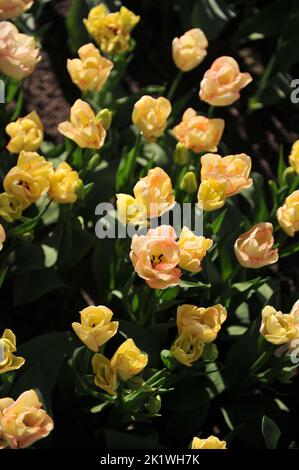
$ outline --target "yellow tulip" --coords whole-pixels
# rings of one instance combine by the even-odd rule
[[[79,177],[78,172],[72,169],[65,161],[59,164],[56,170],[50,178],[49,198],[55,202],[62,204],[68,204],[76,202],[77,198],[77,192],[80,186],[84,185],[83,184]]]
[[[204,343],[200,340],[199,336],[195,335],[190,331],[186,330],[177,338],[171,348],[171,352],[174,358],[179,362],[189,367],[200,358],[203,352]]]
[[[31,8],[32,4],[33,4],[33,0],[0,0],[0,19],[3,20],[14,18],[19,16],[26,11]]]
[[[38,440],[47,436],[52,430],[54,426],[53,420],[45,411],[41,409],[42,406],[35,391],[29,390],[21,394],[15,402],[12,398],[6,398],[0,399],[0,418],[1,424],[0,429],[2,444],[2,448],[8,446],[12,449],[23,449],[28,447]]]
[[[0,251],[1,251],[3,247],[3,243],[5,242],[6,238],[6,234],[4,229],[2,225],[0,223]]]
[[[230,155],[223,157],[219,155],[211,153],[207,153],[201,157],[201,177],[202,181],[207,180],[216,180],[223,186],[225,198],[239,193],[244,189],[248,188],[253,185],[253,181],[250,177],[251,165],[251,158],[247,155],[243,153],[242,154]]]
[[[246,86],[253,80],[249,73],[241,73],[237,62],[232,57],[226,56],[222,56],[214,61],[210,69],[205,73],[200,85],[200,99],[208,103],[213,106],[228,106],[240,98],[240,90]]]
[[[172,53],[175,64],[182,72],[187,72],[193,69],[201,63],[204,59],[207,53],[208,42],[206,37],[203,31],[197,27],[186,32],[185,34],[178,38],[179,37],[174,38],[172,45]]]
[[[81,323],[75,322],[72,323],[72,328],[83,343],[91,350],[97,353],[100,347],[116,334],[120,322],[115,321],[111,322],[113,312],[108,308],[104,306],[90,306],[80,311]]]
[[[226,449],[226,441],[221,441],[216,437],[212,435],[207,438],[203,439],[196,437],[193,438],[191,446],[191,449],[199,449],[197,450],[206,449]]]
[[[147,226],[147,217],[146,206],[130,195],[120,193],[116,194],[117,200],[116,204],[117,208],[118,217],[121,223],[125,225],[126,224],[131,224],[138,225],[141,227]]]
[[[41,60],[40,51],[36,46],[36,42],[34,37],[19,32],[16,26],[10,22],[6,21],[2,21],[0,24],[0,72],[1,72],[10,77],[20,80],[32,74],[37,64]]]
[[[89,33],[100,46],[101,50],[109,54],[118,54],[127,51],[130,46],[130,34],[132,30],[140,20],[140,17],[136,15],[125,7],[123,5],[118,12],[110,13],[107,7],[102,2],[101,4],[91,9],[89,13],[88,18],[84,20],[85,25]]]
[[[195,336],[197,336],[201,342],[206,343],[212,342],[216,339],[217,335],[220,330],[223,323],[227,317],[227,312],[224,306],[219,304],[206,308],[198,307],[194,305],[185,304],[178,307],[177,312],[177,323],[179,334],[183,334],[186,332],[190,332]]]
[[[70,116],[70,122],[63,122],[59,124],[58,131],[62,134],[75,142],[79,147],[83,148],[100,149],[104,143],[106,135],[106,131],[102,123],[98,120],[89,104],[79,99],[74,104],[71,109]]]
[[[124,381],[126,381],[139,374],[146,366],[148,362],[148,358],[147,354],[141,352],[139,348],[134,343],[133,339],[127,339],[117,350],[114,354],[111,360],[111,365],[116,371],[119,377]]]
[[[39,198],[47,193],[49,189],[49,180],[54,171],[51,163],[46,161],[44,157],[35,152],[28,152],[22,151],[19,156],[18,161],[16,166],[12,168],[6,176],[3,183],[5,192],[14,196],[24,209],[28,207],[32,203],[36,202]]]
[[[164,97],[160,97],[156,99],[146,94],[135,103],[132,115],[132,120],[134,124],[140,131],[147,142],[153,142],[164,133],[167,125],[167,119],[171,112],[172,107],[170,101]]]
[[[4,220],[8,222],[12,222],[20,218],[22,214],[22,206],[18,200],[12,195],[5,192],[4,192],[0,194],[0,215]]]
[[[293,339],[297,338],[297,330],[294,315],[290,314],[284,314],[280,311],[277,311],[274,307],[270,306],[266,306],[262,312],[262,321],[260,331],[261,335],[268,341],[273,344],[278,345],[287,343]]]
[[[223,119],[210,119],[201,115],[197,115],[195,109],[189,108],[184,112],[182,120],[179,124],[175,126],[172,132],[174,136],[180,143],[184,144],[186,148],[196,153],[200,153],[205,151],[216,152],[224,130],[225,123]]]
[[[280,225],[283,229],[289,236],[293,237],[298,230],[299,232],[299,190],[297,190],[286,198],[284,205],[280,207],[277,211],[277,218]]]
[[[243,267],[257,269],[277,262],[279,257],[278,250],[272,248],[274,244],[273,231],[273,227],[271,223],[263,223],[256,224],[253,228],[239,236],[235,243],[234,248],[236,256],[239,262]]]
[[[172,183],[170,178],[164,170],[159,167],[156,167],[149,170],[148,174],[137,182],[133,189],[134,195],[137,201],[145,207],[148,218],[160,216],[174,207],[175,203],[175,198],[173,192]]]
[[[118,383],[117,374],[115,370],[112,366],[110,361],[104,356],[102,354],[96,353],[92,359],[92,363],[93,371],[95,375],[95,384],[99,387],[104,390],[111,395],[116,395],[117,393]]]
[[[201,182],[198,193],[198,204],[201,209],[205,211],[211,211],[216,210],[224,206],[225,202],[225,189],[223,184],[214,179],[209,179]]]
[[[183,227],[178,243],[180,251],[180,257],[179,266],[180,268],[190,272],[197,273],[201,271],[202,269],[201,263],[207,252],[213,245],[213,241],[202,236],[197,236],[191,231],[187,227]]]
[[[299,174],[299,140],[297,140],[293,145],[289,157],[289,161],[291,166],[296,173]]]
[[[94,91],[99,92],[107,80],[113,67],[113,63],[108,59],[102,56],[97,48],[91,43],[89,43],[81,47],[78,51],[79,58],[72,59],[68,59],[67,64],[67,68],[73,82],[83,91]]]
[[[9,329],[5,329],[3,334],[0,340],[0,374],[6,373],[6,372],[18,369],[25,363],[25,358],[15,356],[13,353],[16,352],[16,338],[13,332]]]
[[[19,153],[23,150],[24,151],[33,151],[37,150],[40,146],[43,140],[43,126],[41,121],[37,113],[34,111],[22,118],[18,118],[16,122],[9,123],[6,127],[6,133],[11,137],[10,141],[7,146],[7,149],[12,153]]]

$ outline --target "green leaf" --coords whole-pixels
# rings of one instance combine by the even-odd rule
[[[235,17],[235,13],[232,8],[228,5],[226,1],[222,0],[201,0],[200,2],[196,2],[191,14],[188,19],[190,23],[190,17],[192,22],[192,26],[195,28],[201,28],[204,32],[210,41],[215,40],[220,34],[228,23]]]
[[[82,19],[87,18],[89,11],[88,7],[85,0],[73,0],[72,4],[66,19],[66,24],[68,32],[69,42],[70,47],[72,52],[75,54],[80,47],[89,42],[89,36]]]
[[[32,302],[37,299],[48,293],[60,288],[65,288],[65,285],[56,272],[52,269],[46,269],[42,270],[27,271],[16,276],[14,284],[14,305],[17,306]]]
[[[4,282],[8,269],[8,267],[1,269],[0,272],[0,288],[1,288]]]
[[[283,145],[281,145],[279,151],[278,170],[278,179],[280,187],[284,185],[284,172],[286,168],[286,165],[284,159],[284,152]]]
[[[131,430],[127,430],[126,432],[122,432],[111,429],[107,429],[103,430],[106,437],[106,444],[108,449],[159,449],[160,447],[158,443],[158,436],[157,432],[152,429],[137,426],[137,429]]]
[[[179,286],[182,288],[187,288],[185,289],[192,288],[200,288],[207,289],[211,287],[211,284],[206,284],[202,282],[194,282],[181,280],[179,283]]]
[[[265,415],[264,415],[262,419],[262,431],[267,449],[275,449],[277,448],[277,444],[281,434],[280,430],[276,423],[269,418]]]
[[[211,225],[212,230],[214,234],[217,234],[221,228],[223,222],[226,214],[227,213],[227,209],[224,209],[210,225]]]

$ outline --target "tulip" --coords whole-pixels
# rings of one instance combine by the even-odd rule
[[[279,257],[278,250],[272,248],[274,244],[273,231],[273,227],[271,223],[259,223],[251,229],[240,236],[236,241],[234,246],[235,254],[239,262],[243,267],[257,269],[277,262]]]
[[[135,103],[132,115],[132,121],[142,134],[145,140],[149,142],[153,142],[164,133],[167,125],[167,119],[171,112],[172,107],[170,101],[164,97],[160,97],[156,99],[146,94]]]
[[[202,236],[197,236],[191,231],[187,227],[183,227],[180,237],[178,241],[178,245],[180,250],[180,255],[179,266],[180,268],[193,273],[199,273],[202,269],[201,263],[207,252],[213,245],[213,241]]]
[[[5,192],[15,197],[15,198],[22,206],[24,210],[32,203],[36,202],[39,198],[47,193],[49,189],[49,182],[50,178],[53,173],[53,168],[51,163],[46,161],[44,157],[35,152],[28,152],[22,151],[19,156],[18,161],[16,166],[12,168],[6,176],[3,183]]]
[[[80,186],[84,185],[83,184],[79,177],[78,172],[72,169],[66,162],[61,162],[58,167],[54,173],[50,178],[49,198],[55,202],[62,204],[68,204],[76,202],[77,198],[77,192]]]
[[[178,307],[177,312],[177,322],[178,330],[180,335],[190,331],[193,335],[198,337],[202,343],[209,343],[215,340],[220,329],[227,316],[226,308],[219,304],[206,308],[198,307],[194,305],[185,304]]]
[[[184,112],[182,121],[172,130],[174,137],[188,149],[196,153],[207,151],[213,152],[217,151],[217,147],[221,139],[223,132],[225,123],[223,119],[209,119],[204,116],[197,115],[195,109],[189,108]]]
[[[104,306],[90,306],[80,311],[81,323],[75,322],[72,323],[72,328],[83,343],[91,350],[98,353],[99,348],[115,335],[118,329],[119,322],[115,321],[111,322],[111,320],[113,313],[110,309]]]
[[[186,146],[182,143],[178,142],[176,146],[175,151],[173,157],[174,163],[178,165],[183,166],[187,164],[189,162],[190,158],[188,150]]]
[[[288,235],[292,237],[295,235],[295,232],[299,231],[299,190],[297,190],[286,198],[284,205],[280,207],[277,211],[277,217],[279,224]]]
[[[70,122],[63,122],[59,124],[58,131],[62,134],[75,142],[79,147],[83,148],[100,149],[104,144],[106,133],[104,126],[96,117],[92,109],[89,104],[81,100],[77,100],[71,108],[70,117]]]
[[[196,192],[198,188],[198,185],[195,173],[190,171],[190,172],[185,173],[180,183],[180,189],[188,194],[192,194]]]
[[[33,73],[34,69],[41,58],[34,37],[23,34],[19,32],[15,25],[6,21],[0,22],[0,72],[1,72],[8,76],[19,80]]]
[[[112,113],[109,109],[105,108],[104,108],[97,114],[96,118],[103,126],[106,131],[109,129],[112,123],[112,118],[113,114]]]
[[[22,206],[14,196],[9,194],[5,192],[4,192],[0,194],[0,217],[1,217],[6,221],[11,223],[12,222],[20,218],[22,214]]]
[[[42,406],[35,391],[29,390],[21,394],[16,401],[10,398],[6,398],[0,399],[0,428],[2,435],[1,439],[12,449],[23,449],[28,447],[37,441],[49,435],[54,426],[53,420],[45,411],[41,409]]]
[[[33,0],[0,0],[0,20],[4,20],[12,18],[19,16],[26,11],[30,9],[33,3]]]
[[[116,194],[117,200],[116,204],[117,208],[118,217],[121,223],[125,225],[126,224],[131,224],[138,225],[141,227],[147,226],[147,214],[145,205],[130,195],[120,193]]]
[[[195,28],[188,31],[183,35],[179,38],[177,37],[173,39],[172,46],[172,53],[175,64],[182,72],[187,72],[193,69],[199,65],[204,59],[207,53],[208,42],[206,37],[203,31],[199,28]]]
[[[211,211],[216,210],[224,206],[225,202],[225,191],[224,184],[219,182],[214,179],[209,179],[201,182],[198,193],[198,204],[201,209],[205,211]]]
[[[294,315],[288,314],[284,314],[280,311],[276,311],[274,307],[270,306],[266,306],[262,312],[262,321],[261,325],[260,330],[261,335],[269,342],[276,345],[279,345],[287,343],[297,337],[297,332],[295,320]]]
[[[292,168],[298,175],[299,173],[299,140],[297,140],[293,145],[289,157],[289,161]]]
[[[95,379],[94,380],[96,385],[105,391],[112,396],[117,394],[118,382],[116,370],[112,366],[110,361],[104,356],[102,354],[96,353],[92,359],[92,363],[93,371],[95,375]]]
[[[13,332],[9,329],[5,329],[3,334],[0,340],[0,374],[6,373],[6,372],[19,369],[25,362],[25,358],[15,356],[13,353],[16,352],[16,338]]]
[[[177,266],[179,262],[179,248],[176,239],[176,235],[174,229],[169,226],[161,226],[155,229],[150,229],[145,236],[134,235],[132,240],[131,247],[130,258],[137,274],[146,281],[149,287],[157,289],[164,289],[168,287],[178,285],[182,272]]]
[[[109,60],[101,55],[98,49],[91,43],[89,43],[81,47],[78,51],[79,58],[72,59],[68,59],[67,64],[67,68],[73,83],[77,85],[83,92],[92,91],[99,92],[107,80],[113,67],[113,63]]]
[[[146,366],[148,362],[148,358],[147,354],[141,352],[132,339],[128,339],[124,341],[114,354],[111,360],[111,365],[116,371],[121,380],[126,381],[139,374]]]
[[[89,33],[99,45],[102,51],[112,55],[126,52],[130,46],[130,33],[139,21],[140,17],[136,15],[125,7],[123,5],[118,12],[110,13],[107,7],[102,3],[90,10],[88,18],[83,21]]]
[[[10,137],[11,139],[6,148],[12,153],[19,153],[22,151],[33,151],[37,150],[40,146],[43,140],[43,126],[37,113],[34,111],[22,118],[18,118],[16,122],[9,123],[6,127],[6,132]]]
[[[5,242],[6,238],[6,234],[4,229],[2,225],[0,223],[0,251],[1,251],[3,247],[3,243]]]
[[[201,175],[202,181],[207,180],[215,180],[220,182],[224,188],[225,198],[239,193],[244,189],[248,188],[254,183],[250,177],[249,179],[251,168],[251,159],[248,155],[241,153],[243,154],[230,155],[222,158],[220,155],[209,153],[201,157]]]
[[[203,352],[203,344],[198,336],[193,334],[191,331],[186,331],[178,337],[174,343],[171,348],[171,353],[176,360],[186,366],[189,367],[200,358]]]
[[[200,99],[208,103],[213,106],[226,106],[230,105],[240,98],[240,90],[246,86],[253,80],[249,73],[241,73],[237,62],[232,57],[222,56],[214,61],[210,69],[205,73],[200,85],[200,91],[199,95]]]
[[[212,435],[207,438],[203,439],[196,437],[193,438],[191,446],[191,449],[199,449],[197,450],[206,449],[226,449],[226,441],[221,441],[216,437]]]
[[[154,168],[149,170],[148,174],[137,182],[133,190],[135,198],[139,203],[143,204],[146,210],[148,218],[160,216],[174,207],[175,201],[171,180],[165,171],[158,167]]]

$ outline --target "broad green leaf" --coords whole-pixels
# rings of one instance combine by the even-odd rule
[[[69,40],[69,45],[74,55],[80,47],[89,42],[89,36],[83,22],[83,18],[87,18],[89,10],[85,0],[72,0],[72,4],[66,19],[66,24],[68,32]]]
[[[277,444],[280,437],[281,433],[277,424],[265,415],[264,415],[262,419],[262,431],[267,449],[275,449],[277,448]]]

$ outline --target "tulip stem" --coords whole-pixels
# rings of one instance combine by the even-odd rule
[[[183,75],[183,72],[181,71],[179,71],[177,75],[172,83],[172,84],[167,95],[167,99],[171,101],[173,97],[174,96],[178,86],[179,82],[180,82]]]
[[[212,118],[214,114],[214,111],[215,107],[211,105],[210,104],[208,111],[208,118]]]

